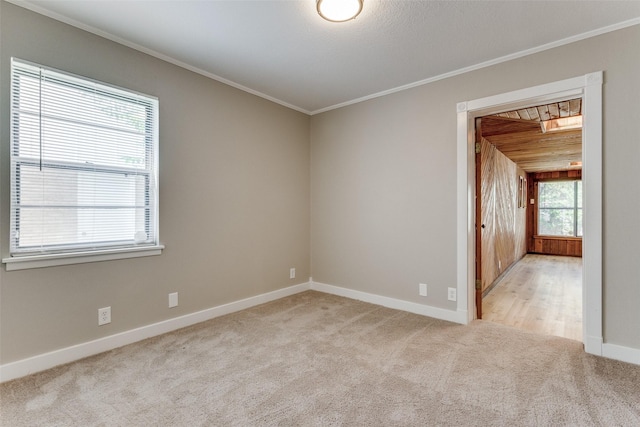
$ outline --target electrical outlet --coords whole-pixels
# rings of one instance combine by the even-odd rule
[[[178,306],[178,292],[176,292],[168,294],[168,307],[171,308]]]
[[[419,295],[422,296],[427,296],[427,284],[423,283],[420,283],[419,286]]]
[[[296,269],[294,268],[290,268],[290,279],[294,279],[296,276]]]
[[[456,288],[449,287],[448,290],[448,300],[452,301],[456,301],[457,299],[457,292]]]
[[[109,306],[110,307],[106,307],[98,309],[98,326],[100,326],[111,323],[111,307]]]

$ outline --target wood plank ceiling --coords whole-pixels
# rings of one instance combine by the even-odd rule
[[[483,117],[481,121],[481,135],[490,142],[501,152],[527,172],[542,172],[564,170],[581,169],[582,151],[582,130],[578,129],[550,131],[546,133],[542,131],[541,122],[566,117],[580,116],[582,111],[581,99],[569,100],[516,110]]]

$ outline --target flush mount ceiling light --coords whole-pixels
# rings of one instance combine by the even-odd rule
[[[325,19],[332,22],[344,22],[355,18],[362,10],[364,0],[317,0],[317,10],[320,16]]]

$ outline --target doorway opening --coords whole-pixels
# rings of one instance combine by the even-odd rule
[[[519,108],[475,119],[476,149],[476,318],[539,332],[582,341],[582,265],[581,260],[582,252],[582,98],[576,98],[534,106],[526,105]]]
[[[475,145],[474,122],[476,118],[531,105],[539,105],[549,102],[580,98],[583,105],[583,132],[582,179],[585,190],[583,198],[583,221],[585,232],[583,239],[582,299],[583,303],[583,341],[586,352],[602,356],[602,93],[603,75],[601,71],[581,76],[515,91],[463,102],[457,103],[457,281],[457,311],[467,324],[476,318],[475,285],[476,240],[475,235]]]

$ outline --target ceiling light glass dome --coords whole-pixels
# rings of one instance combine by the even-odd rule
[[[363,5],[363,0],[317,0],[317,10],[321,17],[329,21],[336,22],[344,22],[353,19],[361,12]]]

